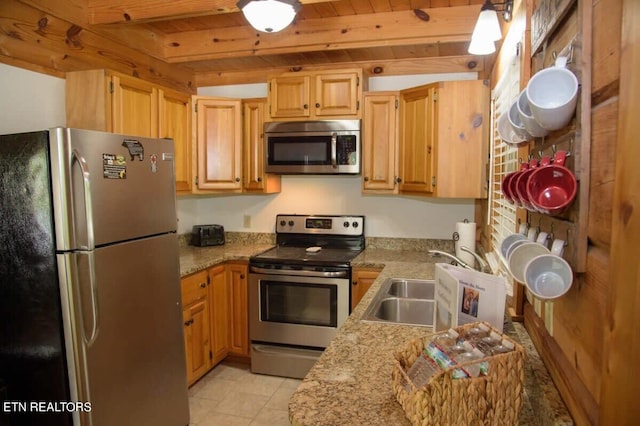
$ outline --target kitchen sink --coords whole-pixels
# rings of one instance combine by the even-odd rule
[[[431,280],[389,278],[381,286],[362,318],[363,321],[396,324],[406,324],[422,326],[433,326],[434,294],[435,282]]]
[[[387,292],[390,295],[405,298],[425,299],[432,300],[434,299],[434,292],[435,286],[433,280],[402,279],[392,279]]]

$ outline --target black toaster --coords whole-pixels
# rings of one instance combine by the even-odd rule
[[[192,231],[190,245],[199,247],[223,245],[225,243],[224,228],[222,225],[212,224],[214,225],[196,225],[192,227]]]

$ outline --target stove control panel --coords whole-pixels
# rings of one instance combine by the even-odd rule
[[[276,220],[276,233],[314,234],[342,235],[355,236],[359,236],[364,234],[364,216],[344,216],[338,215],[334,216],[306,215],[277,215]]]

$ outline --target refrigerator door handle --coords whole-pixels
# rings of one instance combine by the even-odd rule
[[[84,197],[86,229],[87,235],[87,251],[89,272],[89,283],[91,304],[92,316],[91,331],[88,337],[83,329],[83,336],[87,346],[91,346],[97,337],[98,327],[98,313],[97,290],[94,253],[95,245],[91,194],[90,175],[88,164],[77,149],[73,149],[72,156],[77,162],[82,173],[82,178]]]
[[[81,170],[83,183],[85,211],[85,217],[87,229],[87,250],[95,250],[95,243],[93,221],[93,217],[91,196],[90,173],[88,165],[86,161],[82,156],[77,149],[73,149],[72,156],[77,162]]]
[[[92,319],[91,322],[91,331],[88,337],[83,326],[83,337],[85,342],[88,347],[91,347],[97,337],[99,325],[97,289],[95,269],[95,263],[94,252],[92,251],[85,254],[88,256],[89,278],[90,282],[89,283],[91,306]]]

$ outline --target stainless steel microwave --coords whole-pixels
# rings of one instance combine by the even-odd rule
[[[273,122],[264,124],[265,161],[267,173],[286,174],[360,174],[361,155],[360,120],[327,120],[325,121]]]

